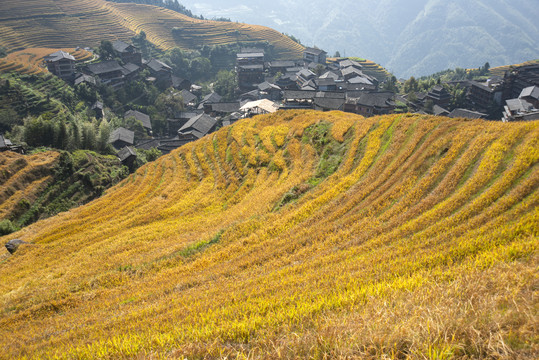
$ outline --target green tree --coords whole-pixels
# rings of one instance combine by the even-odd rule
[[[102,153],[105,154],[110,152],[110,147],[109,140],[111,132],[111,128],[107,120],[103,119],[99,125],[97,143],[97,150]]]
[[[84,149],[91,150],[95,150],[97,146],[97,138],[95,128],[93,124],[89,122],[83,122],[81,125],[81,131],[82,135],[81,140],[82,140],[81,144],[81,148]]]
[[[158,111],[162,113],[167,117],[172,118],[175,114],[184,109],[183,102],[183,98],[180,92],[172,88],[170,88],[158,96],[155,102],[155,106]]]
[[[206,80],[209,78],[211,71],[211,63],[209,59],[204,57],[197,57],[191,61],[190,66],[190,73],[193,81],[202,80]]]
[[[165,60],[172,68],[175,75],[186,78],[189,74],[189,62],[187,58],[185,53],[179,48],[175,47],[169,51],[166,55]]]
[[[151,44],[147,39],[145,31],[141,31],[131,39],[133,44],[134,45],[140,49],[141,53],[144,58],[150,58],[151,56]]]
[[[418,91],[419,85],[416,79],[413,76],[406,80],[404,84],[404,90],[403,88],[404,93],[409,94],[412,92],[414,92],[414,93]]]
[[[430,114],[434,113],[433,112],[433,109],[434,105],[435,105],[433,101],[429,99],[429,100],[426,101],[424,107],[424,111]]]
[[[449,108],[448,110],[453,110],[456,108],[464,108],[466,105],[466,93],[465,89],[464,89],[459,86],[455,86],[451,88],[450,89],[451,98]]]
[[[96,89],[90,86],[85,83],[82,83],[75,86],[75,94],[78,98],[87,102],[88,103],[92,104],[96,102],[98,98],[98,95]]]
[[[9,131],[16,125],[20,125],[23,123],[22,120],[16,111],[15,111],[11,108],[8,107],[4,109],[0,109],[0,132],[4,132]]]
[[[65,121],[61,120],[56,123],[55,136],[54,146],[59,149],[67,149],[68,147],[68,141],[69,139],[67,127]]]
[[[220,70],[217,75],[217,78],[214,84],[214,89],[217,93],[222,95],[225,100],[228,101],[233,100],[235,96],[235,91],[237,87],[237,80],[236,73],[233,71]]]
[[[408,102],[412,103],[412,104],[417,102],[417,100],[418,100],[416,95],[414,91],[411,91],[408,95],[408,99],[407,97]]]
[[[398,92],[397,84],[397,80],[395,76],[391,76],[387,78],[383,85],[383,90],[390,91],[395,93]]]
[[[107,40],[102,40],[99,47],[97,51],[99,54],[102,60],[109,60],[114,59],[116,55],[111,41]]]

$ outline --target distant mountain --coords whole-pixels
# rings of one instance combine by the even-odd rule
[[[208,17],[228,17],[234,20],[269,26],[297,37],[307,46],[315,45],[328,51],[331,55],[338,50],[342,55],[366,57],[380,63],[400,77],[424,75],[452,67],[478,67],[488,61],[493,66],[522,62],[539,57],[539,8],[537,0],[382,0],[378,1],[356,0],[329,1],[323,0],[271,1],[253,1],[229,0],[225,7],[222,1],[204,0],[199,3],[187,4],[193,12]]]

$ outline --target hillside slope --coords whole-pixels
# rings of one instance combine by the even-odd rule
[[[56,48],[80,46],[98,46],[101,40],[127,40],[140,31],[145,31],[147,39],[163,50],[176,46],[186,49],[191,49],[205,45],[218,45],[243,41],[247,42],[268,41],[275,47],[276,57],[287,58],[300,57],[303,47],[277,31],[266,27],[229,22],[220,22],[194,19],[167,9],[146,5],[113,3],[102,0],[30,0],[26,1],[4,0],[0,4],[0,46],[4,46],[10,51],[37,47]],[[174,38],[172,32],[175,27],[186,31],[182,36]]]
[[[8,220],[20,227],[33,223],[40,218],[49,217],[58,213],[86,203],[98,197],[108,188],[116,184],[127,176],[128,171],[115,156],[105,156],[89,151],[79,150],[72,153],[50,151],[27,155],[23,155],[11,152],[0,152],[0,220]]]
[[[505,123],[408,115],[368,118],[337,112],[291,111],[243,120],[146,165],[96,201],[26,228],[0,241],[18,238],[36,244],[23,246],[12,256],[4,255],[0,262],[0,355],[9,358],[193,358],[197,357],[300,358],[497,358],[536,358],[539,353],[537,316],[539,208],[539,122]]]

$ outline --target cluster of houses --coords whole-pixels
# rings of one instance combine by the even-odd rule
[[[183,87],[188,89],[191,85],[188,80],[177,77],[172,74],[172,69],[166,64],[156,59],[144,60],[140,51],[133,45],[132,45],[119,40],[112,43],[115,53],[119,55],[121,62],[114,60],[106,60],[88,64],[78,70],[75,65],[77,60],[71,55],[63,51],[58,51],[43,58],[49,71],[66,81],[76,85],[83,83],[95,86],[97,84],[106,84],[116,89],[121,87],[130,81],[136,78],[139,73],[144,69],[148,69],[152,75],[146,80],[153,81],[158,81],[163,83],[164,87],[177,86]]]
[[[205,96],[201,95],[201,87],[174,75],[170,66],[156,59],[144,60],[137,48],[122,41],[115,41],[112,46],[122,61],[110,60],[89,64],[83,67],[79,74],[75,69],[75,59],[67,53],[59,51],[45,58],[49,71],[76,85],[85,82],[93,85],[103,83],[118,88],[136,77],[143,68],[148,69],[151,75],[148,81],[156,81],[180,94],[183,110],[175,113],[167,119],[168,133],[166,137],[153,138],[150,116],[130,109],[123,117],[133,117],[140,121],[150,138],[137,140],[132,130],[121,128],[114,130],[109,141],[117,150],[121,160],[129,164],[137,154],[134,148],[146,149],[157,148],[165,153],[245,117],[274,112],[280,109],[313,109],[322,111],[339,110],[369,116],[389,114],[399,111],[403,104],[411,111],[422,112],[427,101],[432,101],[432,114],[453,117],[486,118],[489,107],[506,102],[503,121],[539,119],[538,101],[539,85],[539,65],[521,67],[502,78],[493,77],[486,82],[464,81],[448,83],[466,88],[468,103],[465,109],[447,110],[452,96],[441,83],[425,93],[417,93],[413,101],[404,96],[388,91],[380,91],[380,79],[367,75],[361,63],[350,59],[327,60],[327,52],[316,48],[306,48],[301,59],[271,61],[267,59],[263,49],[251,48],[242,49],[236,56],[237,87],[234,101],[224,101],[221,95],[213,92]],[[92,107],[100,117],[103,113],[103,105],[98,102]]]
[[[481,118],[488,118],[488,111],[494,108],[503,109],[503,115],[501,120],[505,122],[512,121],[534,120],[539,119],[539,107],[537,102],[537,98],[539,90],[539,64],[532,64],[519,67],[511,70],[504,77],[492,76],[486,82],[470,81],[457,81],[448,83],[451,85],[458,85],[466,90],[467,104],[465,109],[456,109],[456,117]],[[441,104],[442,109],[436,107],[434,113],[437,115],[447,115]]]

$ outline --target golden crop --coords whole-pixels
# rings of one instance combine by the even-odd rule
[[[0,73],[6,72],[16,71],[23,74],[37,74],[47,72],[47,68],[45,64],[43,64],[43,58],[48,55],[60,50],[68,52],[75,57],[76,61],[83,61],[88,60],[92,57],[91,53],[83,49],[67,48],[62,49],[40,48],[29,48],[8,54],[7,57],[0,59]]]
[[[539,122],[503,123],[405,114],[368,118],[339,112],[287,111],[243,120],[149,163],[92,203],[37,223],[1,240],[17,237],[37,245],[24,245],[13,255],[0,257],[0,358],[32,358],[344,358],[537,358],[537,308],[539,208]],[[338,166],[329,173],[321,171],[338,159]]]
[[[114,3],[104,0],[28,0],[23,2],[15,0],[3,0],[0,4],[0,45],[10,50],[39,47],[55,48],[81,46],[98,46],[101,40],[128,40],[139,32],[144,31],[149,41],[162,50],[178,47],[185,49],[197,48],[202,45],[221,45],[230,43],[268,41],[274,46],[276,57],[285,59],[301,57],[304,47],[274,29],[261,26],[236,23],[193,19],[171,10],[147,5]],[[182,28],[182,36],[174,38],[172,32],[174,28]],[[20,68],[10,67],[12,71]]]

